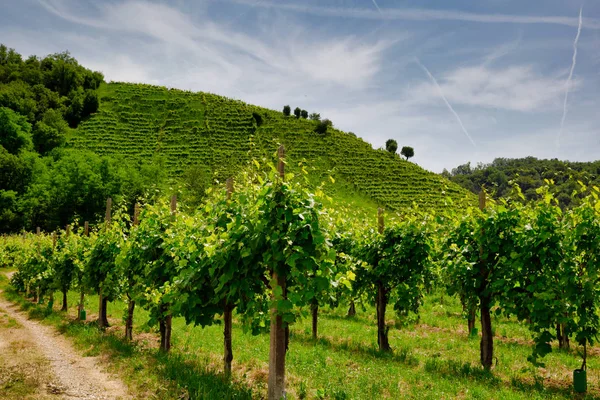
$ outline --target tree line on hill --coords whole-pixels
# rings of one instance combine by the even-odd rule
[[[321,134],[325,134],[327,132],[328,128],[333,126],[332,120],[326,119],[321,120],[321,117],[319,113],[313,113],[309,114],[306,110],[296,107],[294,110],[294,116],[298,119],[302,118],[311,120],[316,122],[314,132]],[[287,117],[291,117],[291,108],[288,104],[283,107],[283,115]]]
[[[386,150],[391,153],[396,154],[398,148],[398,144],[396,140],[392,139],[388,139],[386,142]],[[406,158],[406,160],[413,157],[414,155],[414,148],[409,146],[403,146],[401,150],[400,154]]]
[[[462,164],[448,172],[445,168],[441,175],[475,193],[479,192],[483,186],[495,199],[506,197],[513,191],[515,184],[519,187],[526,201],[536,200],[540,198],[536,189],[546,185],[548,181],[553,181],[552,190],[562,208],[569,208],[578,204],[578,197],[572,197],[574,191],[582,192],[581,196],[588,192],[581,190],[583,186],[600,186],[600,161],[588,162],[577,162],[561,161],[557,159],[538,159],[534,157],[526,157],[517,159],[497,158],[490,164],[479,164],[473,168],[470,163]]]
[[[67,52],[49,55],[43,58],[32,56],[25,59],[13,49],[0,44],[0,233],[13,232],[23,229],[33,229],[37,226],[49,231],[72,222],[73,216],[80,219],[94,221],[103,208],[106,197],[111,196],[132,202],[143,196],[147,190],[167,180],[159,159],[143,165],[133,165],[124,160],[100,156],[91,152],[66,148],[66,139],[80,122],[98,110],[99,101],[96,89],[105,80],[102,73],[84,68]]]

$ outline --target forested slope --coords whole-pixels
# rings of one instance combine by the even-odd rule
[[[555,159],[538,159],[534,157],[528,157],[519,159],[497,158],[491,163],[471,167],[470,163],[458,166],[450,172],[445,171],[442,175],[476,194],[484,187],[494,198],[501,198],[509,195],[514,184],[518,185],[527,201],[540,198],[535,189],[547,185],[546,181],[554,182],[551,190],[557,198],[562,207],[570,207],[577,204],[582,195],[589,192],[589,189],[584,189],[581,184],[588,186],[600,186],[600,161],[588,162],[572,162]],[[580,192],[578,196],[573,196],[574,191]]]

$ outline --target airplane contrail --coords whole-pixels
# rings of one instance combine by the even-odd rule
[[[382,12],[376,1],[377,0],[372,0],[373,3],[376,8],[381,15],[382,13]]]
[[[427,68],[421,63],[419,59],[415,57],[416,63],[420,66],[437,88],[440,96],[446,105],[449,110],[450,110],[457,120],[462,130],[475,148],[476,144],[472,138],[468,131],[465,127],[461,119],[448,101],[443,92],[441,87],[435,78]]]
[[[575,67],[576,67],[577,50],[578,42],[581,32],[583,23],[582,22],[582,11],[583,7],[580,7],[579,20],[577,32],[573,45],[573,51],[572,62],[570,70],[565,86],[565,94],[563,106],[563,112],[561,121],[560,128],[557,140],[557,146],[560,147],[560,140],[562,135],[563,129],[567,114],[568,110],[567,105],[571,82]]]

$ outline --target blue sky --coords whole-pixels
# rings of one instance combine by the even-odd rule
[[[108,80],[152,83],[184,89],[213,92],[277,110],[287,103],[330,118],[336,127],[357,134],[378,148],[390,137],[415,148],[414,162],[436,172],[467,162],[490,162],[495,158],[532,156],[586,161],[600,159],[600,1],[596,0],[482,0],[478,1],[386,0],[178,0],[168,2],[132,0],[0,0],[0,41],[25,55],[41,55],[68,50],[86,67],[103,71]]]

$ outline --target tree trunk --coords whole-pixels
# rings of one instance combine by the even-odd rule
[[[63,294],[62,305],[61,311],[65,311],[65,313],[68,309],[67,302],[67,290],[63,290],[62,293]]]
[[[378,340],[379,350],[386,352],[391,351],[388,339],[388,330],[385,323],[385,316],[387,304],[387,296],[385,292],[385,289],[381,283],[377,283],[377,322]]]
[[[272,308],[271,313],[270,338],[269,365],[268,392],[268,400],[279,400],[285,397],[285,366],[286,344],[286,325],[283,321],[281,316],[277,312],[277,308]],[[283,288],[282,293],[284,293],[286,282],[284,275],[280,277],[277,273],[273,273],[273,281],[275,281],[277,286]],[[276,288],[272,288],[274,292]]]
[[[50,291],[49,300],[48,305],[53,307],[54,299],[54,292],[52,291]]]
[[[162,310],[163,316],[160,321],[160,329],[161,339],[160,350],[166,352],[170,352],[171,342],[171,331],[172,319],[171,315],[165,315],[168,309],[168,305],[163,305]]]
[[[131,341],[132,339],[133,323],[133,319],[135,307],[135,300],[131,299],[131,297],[128,292],[127,294],[128,300],[128,310],[125,328],[125,339]]]
[[[99,328],[103,328],[105,327],[104,323],[103,308],[103,303],[102,288],[100,288],[98,293],[99,299],[99,303],[98,308],[99,306],[98,321],[98,326]]]
[[[318,326],[318,311],[319,305],[318,307],[318,302],[314,301],[311,305],[312,319],[312,336],[313,340],[317,340]]]
[[[559,344],[559,348],[568,350],[570,347],[568,332],[566,332],[566,328],[564,324],[557,324],[557,337]]]
[[[224,308],[224,356],[223,360],[224,362],[224,372],[227,377],[231,376],[233,355],[232,350],[232,315],[233,307],[227,303]]]
[[[37,290],[33,290],[33,302],[34,302],[38,303],[39,295],[39,288],[35,289]]]
[[[475,329],[476,314],[475,310],[471,310],[469,311],[468,322],[468,335],[470,335],[472,334],[474,329]]]
[[[100,306],[101,312],[100,327],[105,328],[109,327],[109,325],[107,317],[107,308],[108,298],[104,296],[103,296],[101,300]]]
[[[80,295],[80,299],[78,307],[78,318],[80,318],[81,314],[81,312],[84,308],[84,294],[83,290],[81,290]]]
[[[490,310],[490,298],[481,298],[481,321],[482,335],[480,345],[480,353],[482,366],[487,370],[491,369],[493,358],[493,339]]]
[[[354,317],[356,314],[356,310],[354,300],[351,300],[349,308],[347,314],[348,317]]]

